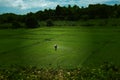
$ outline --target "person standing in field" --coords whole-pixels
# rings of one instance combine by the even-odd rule
[[[54,45],[55,51],[57,50],[57,44]]]

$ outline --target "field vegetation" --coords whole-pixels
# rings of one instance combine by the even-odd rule
[[[25,80],[62,80],[120,80],[120,61],[119,63],[120,57],[120,30],[120,5],[93,4],[85,8],[84,7],[80,7],[76,5],[73,6],[69,5],[66,7],[57,5],[55,9],[46,9],[43,11],[39,11],[35,13],[30,12],[30,13],[23,15],[19,15],[12,13],[6,13],[0,15],[0,80],[19,80],[17,79]],[[54,45],[57,44],[58,46],[57,50],[55,50]]]
[[[84,68],[86,67],[81,68],[77,67],[73,69],[64,69],[60,68],[54,69],[50,67],[48,68],[40,68],[29,66],[16,66],[16,65],[9,67],[11,69],[0,69],[0,79],[3,80],[97,80],[95,79],[100,80],[119,80],[120,78],[120,68],[119,68],[113,64],[106,62],[103,64],[99,66],[101,67],[95,68],[88,68],[90,67]]]

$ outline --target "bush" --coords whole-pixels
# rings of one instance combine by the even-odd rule
[[[120,68],[119,68],[112,64],[105,62],[104,64],[99,67],[95,68],[92,68],[94,69],[88,67],[86,68],[82,68],[66,69],[62,69],[60,68],[56,69],[50,68],[48,69],[44,68],[40,68],[29,66],[24,67],[22,66],[12,66],[8,69],[0,69],[0,80],[19,80],[17,79],[24,80],[120,80]]]
[[[54,26],[53,21],[50,19],[49,18],[46,22],[46,26]]]
[[[10,23],[3,23],[5,24],[0,24],[0,29],[8,29],[12,28],[12,24]]]
[[[12,24],[12,28],[14,29],[21,28],[22,27],[20,23],[16,21],[15,20]]]

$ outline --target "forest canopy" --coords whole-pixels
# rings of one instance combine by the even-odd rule
[[[36,28],[36,27],[39,23],[41,21],[45,21],[50,20],[54,21],[58,20],[73,21],[83,20],[98,19],[103,19],[116,18],[120,18],[120,5],[116,4],[115,5],[99,4],[91,4],[87,7],[80,7],[76,5],[72,6],[70,5],[66,6],[68,7],[64,6],[57,5],[55,9],[46,9],[43,11],[39,11],[35,13],[33,13],[31,12],[24,15],[19,15],[12,13],[5,13],[0,15],[0,28],[8,28],[9,25],[9,28],[17,28],[21,27],[32,28]],[[32,24],[32,25],[31,27],[28,23]],[[19,27],[15,27],[16,24]]]

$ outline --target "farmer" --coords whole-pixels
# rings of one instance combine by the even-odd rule
[[[55,51],[57,50],[57,44],[54,45]]]

